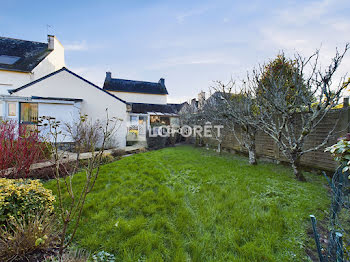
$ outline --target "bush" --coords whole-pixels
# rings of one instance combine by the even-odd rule
[[[41,213],[33,213],[33,216],[29,217],[28,219],[23,216],[19,218],[12,218],[8,220],[8,225],[0,227],[0,261],[41,261],[43,260],[38,258],[56,246],[58,238],[56,232],[55,221],[51,215],[47,212]]]
[[[38,212],[52,212],[55,199],[53,195],[51,190],[44,188],[42,184],[37,180],[11,179],[0,178],[0,225],[5,224],[8,219],[18,218],[23,216],[28,217],[32,214]]]
[[[27,130],[24,126],[17,127],[17,123],[13,121],[2,121],[0,124],[0,176],[4,177],[7,176],[13,176],[17,178],[23,177],[27,177],[30,172],[31,165],[42,160],[50,157],[50,150],[47,145],[39,140],[38,132]]]
[[[112,150],[112,151],[111,155],[116,158],[120,158],[122,156],[126,154],[125,150],[119,149],[116,149]]]
[[[152,149],[158,149],[163,148],[167,145],[166,144],[168,138],[167,137],[163,137],[158,135],[154,137],[150,136],[148,131],[146,134],[147,146],[147,148]]]
[[[115,161],[115,158],[111,155],[113,154],[104,154],[101,159],[101,164],[107,164]]]

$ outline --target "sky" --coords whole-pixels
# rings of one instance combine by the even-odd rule
[[[104,1],[64,1],[32,1],[0,0],[0,36],[43,42],[47,42],[47,34],[54,34],[65,47],[65,57],[67,68],[102,87],[106,71],[112,72],[112,77],[117,78],[156,82],[163,77],[169,93],[168,102],[183,102],[197,96],[200,91],[207,91],[217,80],[225,82],[232,78],[238,81],[255,67],[274,58],[279,52],[284,51],[288,57],[298,52],[304,56],[309,56],[318,48],[321,52],[320,62],[326,67],[338,47],[340,51],[350,39],[350,0],[288,1],[235,1],[225,0],[205,1],[160,0]],[[337,76],[339,80],[350,68],[350,52],[345,58]]]

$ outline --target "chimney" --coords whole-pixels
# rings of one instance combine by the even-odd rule
[[[112,76],[111,72],[106,72],[106,76],[105,81],[110,81],[112,77]]]
[[[194,97],[191,101],[191,106],[193,107],[197,107],[197,102],[195,98]]]
[[[205,93],[206,92],[202,91],[198,94],[198,107],[201,108],[204,106],[205,98]]]
[[[48,35],[48,50],[54,50],[54,48],[55,36],[53,35]]]
[[[160,84],[164,87],[165,87],[165,79],[163,78],[159,78],[161,79],[157,82]]]

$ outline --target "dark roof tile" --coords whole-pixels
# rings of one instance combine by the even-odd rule
[[[48,49],[48,44],[39,42],[29,41],[16,39],[3,37],[0,37],[0,56],[3,55],[15,57],[19,57],[18,61],[12,64],[6,64],[0,62],[0,69],[14,71],[27,72],[31,72],[45,57],[51,53],[51,50]]]
[[[164,95],[168,94],[166,87],[163,84],[154,82],[150,82],[140,81],[130,80],[111,78],[110,79],[106,78],[104,84],[103,89],[110,91],[129,92],[138,93],[153,94],[157,94]]]

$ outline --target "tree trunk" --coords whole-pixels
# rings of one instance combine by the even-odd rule
[[[249,164],[251,165],[255,165],[257,164],[256,155],[255,147],[250,147],[248,148],[249,158]]]
[[[254,127],[248,126],[245,141],[246,148],[248,149],[249,159],[249,164],[253,165],[257,165],[256,152],[255,140],[256,130]]]
[[[221,144],[219,141],[217,148],[218,153],[221,154]]]
[[[292,163],[291,163],[293,170],[294,174],[299,181],[304,181],[302,182],[306,181],[306,179],[304,175],[302,174],[299,162],[299,159],[295,160],[292,160]]]

